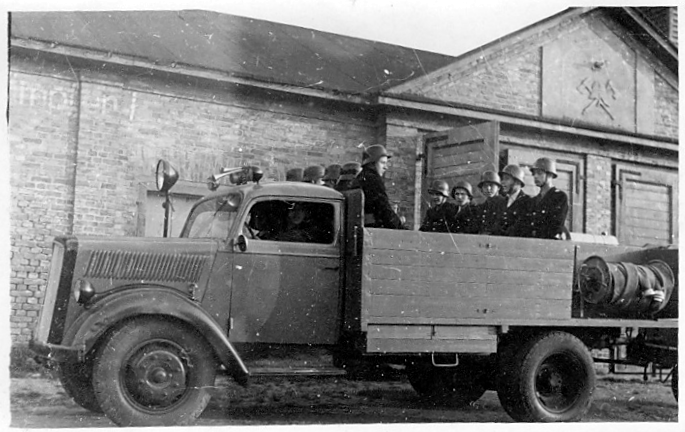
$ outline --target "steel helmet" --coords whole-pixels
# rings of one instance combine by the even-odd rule
[[[317,165],[307,167],[304,171],[303,178],[303,182],[315,182],[320,179],[322,179],[325,173],[323,166]]]
[[[361,164],[357,162],[347,162],[342,166],[339,180],[351,180],[355,178],[361,171]]]
[[[303,180],[304,170],[301,168],[290,168],[286,173],[286,181],[293,181],[300,182]]]
[[[329,180],[333,180],[331,181],[337,182],[341,174],[341,165],[337,164],[332,164],[325,168],[325,173],[323,177],[323,181]]]
[[[458,181],[457,181],[455,185],[452,189],[451,194],[452,198],[454,198],[457,189],[462,189],[466,191],[470,199],[474,198],[473,197],[473,192],[471,184],[469,182],[462,180]]]
[[[431,186],[428,190],[429,193],[437,193],[447,198],[448,196],[449,190],[449,186],[447,182],[443,180],[434,180],[431,185]]]
[[[532,173],[535,170],[539,170],[544,171],[552,175],[553,178],[557,178],[557,174],[555,161],[545,157],[537,159],[533,166],[530,169]]]
[[[389,160],[391,158],[386,149],[383,145],[378,144],[370,146],[364,150],[363,155],[363,164],[374,163],[379,160],[382,156],[386,156]]]
[[[515,164],[509,164],[503,168],[503,170],[499,174],[501,178],[505,174],[509,175],[520,182],[523,187],[525,184],[525,174],[523,169],[519,166]]]
[[[486,171],[482,173],[480,183],[479,181],[478,187],[480,188],[482,187],[484,183],[493,183],[501,187],[501,181],[499,176],[496,172],[492,171]]]

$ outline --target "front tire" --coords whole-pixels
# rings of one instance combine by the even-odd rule
[[[146,317],[133,319],[111,333],[98,351],[93,372],[93,385],[97,399],[105,414],[116,424],[122,426],[154,426],[185,425],[193,422],[205,409],[211,397],[209,387],[213,386],[216,373],[216,361],[209,346],[198,332],[174,321]]]
[[[671,378],[671,386],[673,394],[677,402],[678,400],[678,367],[676,364],[673,369],[672,375]]]
[[[568,422],[580,420],[589,408],[596,380],[592,357],[582,341],[570,334],[562,332],[550,332],[531,337],[519,350],[510,350],[508,358],[501,359],[502,371],[498,385],[498,396],[505,411],[516,421],[529,422]]]
[[[92,382],[94,361],[89,355],[85,362],[64,363],[60,363],[58,367],[58,377],[67,395],[71,397],[78,405],[92,412],[99,413],[103,412],[98,402],[94,391]]]

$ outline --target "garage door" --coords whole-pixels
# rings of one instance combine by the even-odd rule
[[[617,164],[614,168],[615,222],[617,236],[621,244],[637,246],[643,246],[647,244],[670,244],[676,241],[678,234],[677,220],[678,216],[678,191],[677,187],[678,177],[677,172]]]
[[[497,171],[499,155],[499,122],[488,122],[453,129],[446,131],[427,134],[424,139],[425,147],[426,161],[422,191],[422,205],[424,212],[430,200],[427,190],[433,180],[446,180],[451,187],[459,180],[469,181],[474,189],[474,196],[479,198],[480,194],[476,189],[482,172],[488,170]]]

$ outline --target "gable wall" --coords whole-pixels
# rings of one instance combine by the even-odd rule
[[[671,83],[678,80],[673,73],[664,68],[642,45],[617,24],[597,12],[566,19],[546,30],[504,46],[473,54],[425,79],[417,79],[414,84],[404,84],[389,92],[413,94],[433,99],[543,118],[610,128],[629,132],[673,138],[678,138],[677,105],[678,91]],[[604,63],[598,72],[589,68],[594,60]],[[583,82],[590,87],[594,84],[600,86],[594,94],[582,86]],[[602,98],[603,107],[599,106],[597,97]]]

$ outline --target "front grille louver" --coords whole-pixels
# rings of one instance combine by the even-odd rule
[[[84,277],[126,280],[139,280],[163,282],[198,282],[203,267],[207,259],[207,255],[172,253],[160,253],[117,251],[94,251],[91,255]]]

